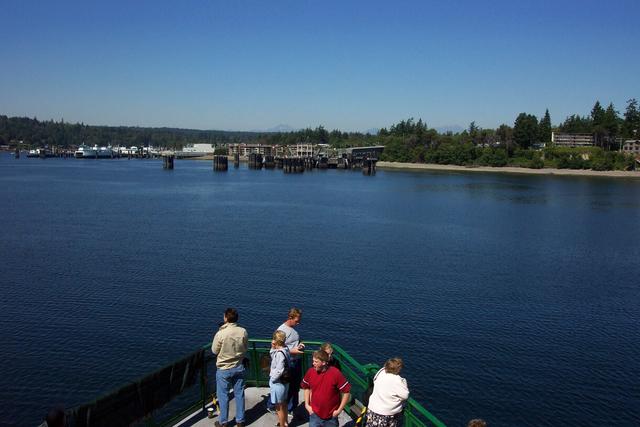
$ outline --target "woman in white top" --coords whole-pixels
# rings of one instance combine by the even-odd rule
[[[403,365],[402,359],[396,357],[387,360],[383,368],[375,375],[373,391],[370,397],[369,402],[367,416],[367,427],[396,427],[400,424],[405,403],[409,396],[409,392],[406,380],[399,375]]]

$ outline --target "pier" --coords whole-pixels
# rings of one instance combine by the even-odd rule
[[[362,155],[344,154],[339,157],[276,157],[269,155],[263,157],[260,153],[251,153],[247,159],[247,167],[252,170],[271,169],[282,169],[285,174],[293,174],[301,173],[315,169],[322,170],[332,169],[349,170],[361,170],[364,175],[376,175],[377,156],[367,156],[370,152]],[[213,155],[213,170],[217,172],[224,172],[228,171],[229,156],[225,155]],[[174,161],[177,157],[174,152],[163,152],[161,156],[163,160],[163,169],[174,169]],[[234,156],[234,169],[240,168],[240,156],[236,153]]]

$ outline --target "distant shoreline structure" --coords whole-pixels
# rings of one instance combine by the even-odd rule
[[[640,171],[599,171],[579,169],[566,169],[548,168],[536,169],[517,167],[509,167],[467,166],[449,165],[431,164],[409,163],[379,161],[376,166],[381,169],[440,171],[472,172],[491,173],[504,173],[517,174],[542,175],[581,176],[618,178],[633,178],[640,179]]]

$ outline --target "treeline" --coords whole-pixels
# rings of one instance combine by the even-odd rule
[[[271,145],[289,145],[301,143],[327,144],[335,148],[341,148],[361,146],[375,145],[378,139],[376,135],[366,134],[358,132],[344,132],[337,130],[327,131],[323,126],[319,126],[314,129],[308,128],[302,130],[283,133],[274,133],[263,135],[257,138],[256,142]]]
[[[449,133],[441,134],[430,128],[421,120],[408,119],[393,125],[388,129],[380,129],[378,143],[386,146],[381,159],[387,161],[488,166],[520,166],[538,168],[547,167],[591,169],[602,170],[631,168],[634,159],[614,151],[619,150],[621,140],[639,137],[640,119],[637,101],[632,99],[627,102],[626,110],[622,118],[611,103],[605,110],[597,101],[589,116],[572,115],[556,128],[552,126],[549,111],[545,111],[540,120],[534,115],[523,112],[517,116],[513,126],[504,124],[495,129],[482,129],[472,122],[467,130],[455,134]],[[594,135],[595,147],[569,149],[551,147],[551,132],[574,133],[585,133]],[[547,147],[542,150],[532,150],[543,146]]]
[[[89,145],[136,146],[140,147],[147,146],[163,147],[173,149],[180,149],[188,144],[199,143],[210,143],[216,145],[220,144],[250,142],[259,138],[264,134],[251,132],[210,131],[168,128],[155,128],[92,126],[81,123],[72,124],[61,121],[41,121],[36,118],[28,118],[0,116],[0,145],[14,145],[21,141],[28,146],[33,147],[46,145],[63,147],[76,146],[84,143]]]
[[[270,133],[264,132],[249,132],[163,128],[93,126],[80,123],[72,124],[61,121],[41,121],[36,118],[29,118],[0,116],[0,145],[17,145],[20,140],[28,147],[57,146],[64,148],[81,144],[107,146],[149,146],[180,149],[189,144],[200,143],[209,143],[213,145],[221,145],[233,143],[258,143],[270,145],[280,144],[285,145],[301,143],[325,143],[337,148],[368,145],[374,144],[377,136],[355,132],[343,132],[339,130],[328,131],[322,126],[295,131]]]
[[[421,120],[416,121],[412,118],[382,129],[375,135],[337,130],[328,131],[322,126],[284,133],[209,131],[184,129],[94,126],[33,119],[0,116],[0,145],[16,146],[19,140],[29,147],[49,145],[67,147],[85,143],[91,145],[151,146],[176,149],[195,143],[208,143],[215,145],[234,143],[252,143],[287,145],[301,143],[324,143],[336,148],[376,145],[386,146],[381,159],[389,161],[466,165],[588,168],[599,169],[628,168],[634,161],[619,153],[620,141],[629,138],[640,138],[640,114],[636,99],[630,99],[622,117],[611,102],[605,109],[597,100],[588,116],[571,115],[562,123],[553,128],[548,110],[538,119],[535,115],[523,112],[516,117],[513,126],[502,124],[496,129],[484,129],[471,122],[467,130],[457,133],[440,133]],[[584,133],[593,135],[596,146],[585,149],[563,149],[550,147],[551,135],[553,131],[565,133]],[[545,150],[537,150],[544,145]]]

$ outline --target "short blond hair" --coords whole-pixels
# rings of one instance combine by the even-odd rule
[[[484,420],[480,419],[473,419],[469,421],[467,427],[486,427],[487,425],[487,424]]]
[[[289,310],[288,315],[288,319],[293,319],[302,315],[302,310],[298,308],[294,307],[293,307]]]
[[[384,367],[386,373],[397,374],[395,375],[399,374],[403,367],[403,362],[401,358],[397,357],[394,357],[389,359],[385,362]]]
[[[286,339],[286,335],[283,331],[277,330],[273,333],[272,339],[277,346],[284,346],[285,344]]]

